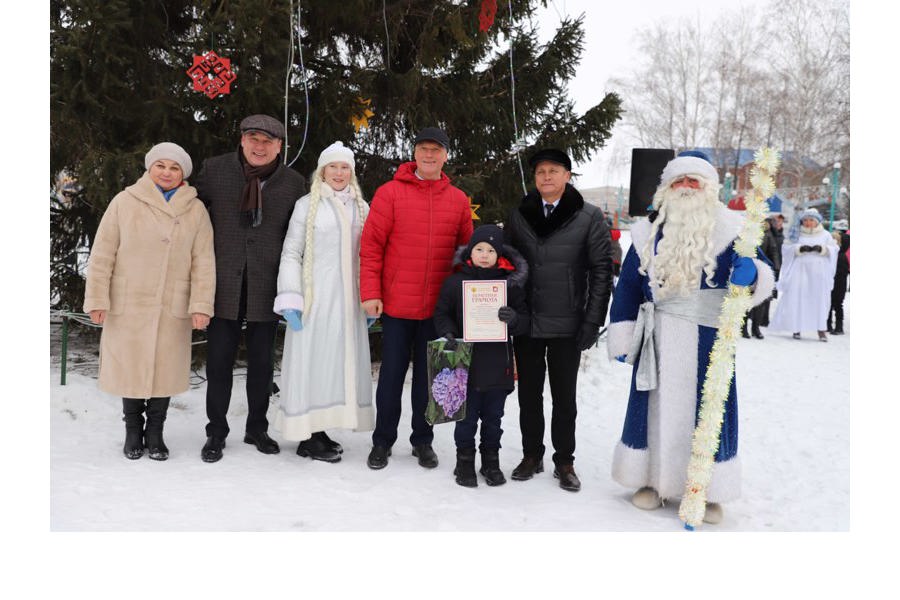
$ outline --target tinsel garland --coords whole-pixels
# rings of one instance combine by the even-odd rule
[[[715,455],[718,450],[725,403],[734,374],[734,361],[736,342],[743,320],[752,303],[749,287],[730,285],[719,319],[717,336],[711,352],[709,365],[702,390],[698,424],[693,433],[691,455],[687,470],[685,490],[679,509],[679,516],[689,531],[702,524],[705,515],[707,492],[711,479]],[[735,245],[736,252],[741,256],[753,258],[763,237],[762,223],[766,214],[766,201],[775,191],[774,177],[780,162],[780,153],[770,148],[764,148],[756,151],[750,179],[754,192],[751,199],[746,202],[745,220]]]

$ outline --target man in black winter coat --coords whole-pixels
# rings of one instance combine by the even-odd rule
[[[543,471],[544,439],[543,393],[545,374],[549,375],[552,399],[551,439],[554,449],[554,475],[564,490],[578,491],[581,485],[574,468],[577,375],[582,351],[594,345],[606,316],[612,286],[611,237],[601,209],[586,203],[571,183],[571,160],[562,150],[542,149],[528,160],[534,174],[536,188],[525,196],[520,206],[511,212],[504,230],[505,242],[519,251],[528,262],[530,276],[526,289],[531,318],[531,334],[515,336],[514,345],[519,385],[520,424],[524,457],[512,474],[514,480],[526,480]]]

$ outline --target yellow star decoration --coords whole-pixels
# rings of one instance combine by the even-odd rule
[[[470,203],[470,208],[473,221],[474,220],[480,220],[480,217],[475,212],[482,206],[479,204],[474,204],[472,196],[467,196]]]
[[[368,121],[370,117],[374,116],[374,113],[368,108],[372,99],[365,99],[358,97],[357,99],[362,110],[360,114],[355,114],[351,116],[351,122],[354,126],[357,134],[361,128],[364,128],[368,129]]]

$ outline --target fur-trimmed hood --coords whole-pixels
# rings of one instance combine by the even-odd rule
[[[568,182],[555,210],[551,214],[549,219],[544,216],[543,203],[540,193],[536,190],[532,190],[524,197],[518,210],[522,215],[538,237],[546,237],[562,226],[570,217],[583,208],[584,200],[580,193]]]
[[[507,273],[506,279],[509,284],[524,289],[528,276],[528,264],[524,257],[514,248],[509,245],[504,245],[502,254],[498,259],[498,263],[495,268],[503,271]],[[474,268],[467,262],[470,258],[467,245],[460,245],[455,252],[452,263],[453,272],[457,272],[466,267]]]

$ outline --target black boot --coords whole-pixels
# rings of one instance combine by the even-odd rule
[[[341,444],[331,439],[324,431],[312,433],[312,438],[317,438],[329,447],[333,451],[339,454],[343,454],[343,449]]]
[[[162,398],[152,398],[147,401],[147,407],[146,411],[147,417],[145,437],[149,457],[154,460],[164,461],[168,459],[169,451],[164,442],[163,437],[163,426],[167,416],[167,412],[170,401],[169,397]]]
[[[143,399],[123,398],[123,420],[126,425],[126,435],[123,452],[126,457],[133,460],[141,458],[144,452],[143,434],[145,402]]]
[[[534,474],[543,472],[542,457],[538,457],[525,455],[517,467],[513,471],[511,476],[513,480],[522,481],[531,479]]]
[[[499,449],[489,449],[481,448],[481,467],[479,472],[485,477],[486,483],[490,486],[498,486],[506,483],[506,479],[499,466]]]
[[[477,479],[474,466],[476,449],[474,448],[467,448],[463,449],[457,449],[457,463],[454,470],[455,480],[459,485],[466,487],[477,487]]]
[[[342,456],[337,452],[320,437],[314,433],[309,439],[300,442],[296,452],[298,456],[305,457],[309,457],[313,459],[331,463],[339,462]]]
[[[836,335],[844,335],[843,322],[843,308],[842,306],[835,309],[835,324],[832,333]]]

